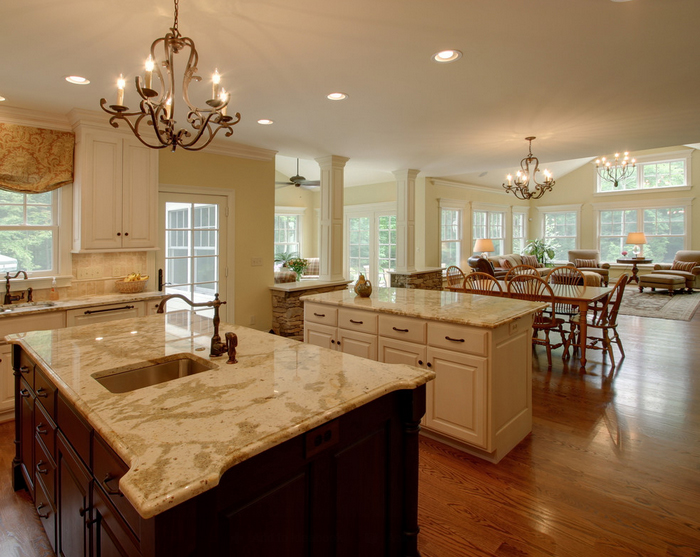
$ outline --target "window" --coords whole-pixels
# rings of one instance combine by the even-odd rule
[[[296,214],[275,214],[274,241],[274,250],[275,256],[282,254],[294,254],[301,255],[301,220],[300,215]]]
[[[397,239],[396,222],[396,215],[383,215],[378,217],[377,228],[378,238],[378,242],[377,246],[378,250],[378,284],[381,286],[389,286],[389,281],[387,279],[386,271],[396,269],[396,243]]]
[[[441,208],[441,267],[446,268],[453,265],[459,267],[461,266],[461,255],[462,233],[461,217],[462,213],[462,209],[446,208]]]
[[[556,212],[544,212],[544,238],[551,246],[554,250],[553,262],[564,262],[568,261],[568,251],[576,248],[577,227],[578,215],[577,211],[560,211]]]
[[[512,217],[512,252],[515,254],[520,254],[524,250],[526,243],[526,226],[527,216],[525,213],[513,212]]]
[[[598,175],[597,180],[597,192],[610,192],[642,190],[688,186],[689,182],[688,177],[690,168],[690,154],[683,152],[677,153],[667,153],[661,156],[656,155],[644,158],[638,161],[630,176],[620,181],[616,189],[612,181],[604,180]]]
[[[505,212],[495,211],[473,210],[473,239],[486,238],[490,238],[493,242],[495,250],[493,255],[503,255],[505,252]]]
[[[631,251],[633,246],[625,244],[627,234],[631,232],[643,231],[648,243],[642,247],[644,255],[657,263],[671,263],[677,251],[685,249],[689,235],[690,215],[690,200],[676,199],[667,206],[651,206],[649,201],[631,206],[627,204],[606,204],[596,207],[599,212],[599,246],[602,260],[613,261],[620,257],[622,251]]]
[[[33,276],[49,276],[58,274],[58,191],[35,194],[25,194],[0,190],[0,272],[13,272],[19,270],[31,272]]]

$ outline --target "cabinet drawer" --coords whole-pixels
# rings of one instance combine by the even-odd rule
[[[406,317],[379,315],[379,334],[382,336],[410,342],[422,343],[426,343],[426,321]]]
[[[338,308],[338,326],[345,329],[358,331],[377,334],[377,326],[378,314],[360,310],[355,310],[343,308]]]
[[[34,383],[36,399],[45,409],[48,415],[55,420],[55,412],[56,388],[50,380],[46,376],[43,371],[37,367],[35,370],[35,376]]]
[[[43,527],[54,551],[55,551],[57,546],[56,541],[56,515],[55,508],[52,504],[41,481],[37,481],[37,485],[35,503],[35,507],[40,518]]]
[[[316,323],[333,326],[337,326],[337,308],[327,306],[318,304],[309,303],[305,303],[304,314],[305,320]]]
[[[36,436],[34,445],[36,465],[35,466],[35,472],[37,480],[41,479],[46,489],[46,494],[53,506],[55,503],[55,467],[53,455],[49,456],[43,444]]]
[[[488,332],[480,329],[437,323],[428,323],[428,344],[437,347],[480,356],[487,356],[488,348]]]
[[[35,406],[35,436],[42,441],[51,456],[54,457],[55,453],[55,444],[56,426],[54,421],[46,413],[43,407],[39,404]]]
[[[110,501],[119,512],[139,540],[141,535],[139,531],[140,519],[138,513],[123,495],[119,489],[119,483],[122,476],[130,469],[113,450],[109,448],[101,437],[96,434],[93,438],[93,473],[96,480]]]
[[[19,352],[19,363],[15,362],[15,366],[17,370],[19,370],[21,377],[26,381],[29,386],[33,388],[34,384],[35,365],[32,361],[23,350]],[[15,347],[15,355],[17,354],[17,350]]]
[[[83,420],[77,413],[69,402],[59,392],[57,406],[57,424],[61,431],[72,447],[82,460],[88,469],[90,468],[90,455],[92,428],[87,424]]]
[[[145,315],[144,302],[130,302],[116,304],[97,306],[66,311],[66,323],[68,327],[93,324],[112,321],[121,319],[141,317]]]

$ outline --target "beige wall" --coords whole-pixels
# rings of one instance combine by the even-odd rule
[[[270,330],[272,316],[269,286],[273,283],[273,227],[275,196],[274,182],[275,178],[274,160],[259,161],[205,153],[195,153],[179,150],[174,153],[161,151],[159,159],[159,182],[163,184],[178,185],[191,187],[194,193],[198,187],[230,189],[235,192],[235,215],[229,217],[229,233],[233,232],[235,259],[229,263],[229,298],[233,292],[234,314],[228,313],[227,320],[248,327],[251,317],[255,317],[255,329]],[[263,266],[251,266],[251,258],[262,258]]]
[[[319,216],[320,188],[306,189],[300,187],[288,186],[275,189],[275,206],[280,207],[298,207],[306,209],[302,219],[302,257],[319,257]],[[275,172],[275,180],[284,182],[289,179],[279,172]]]

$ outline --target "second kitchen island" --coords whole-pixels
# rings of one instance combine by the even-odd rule
[[[427,404],[422,433],[492,462],[498,462],[532,430],[531,338],[534,313],[546,304],[492,296],[475,295],[452,292],[397,288],[377,288],[368,299],[357,296],[348,290],[305,296],[305,342],[387,363],[407,364],[436,372],[436,379],[427,386]]]

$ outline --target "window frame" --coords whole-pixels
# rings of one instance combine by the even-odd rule
[[[650,155],[644,155],[636,157],[636,181],[637,187],[632,189],[623,188],[619,187],[612,190],[606,191],[601,190],[602,180],[596,169],[596,178],[595,195],[605,196],[619,194],[631,194],[655,192],[663,191],[664,192],[688,190],[692,187],[692,176],[691,172],[692,150],[682,150]],[[662,186],[650,187],[646,188],[642,187],[644,174],[643,170],[645,166],[676,162],[680,161],[684,162],[685,168],[685,181],[683,185]],[[591,163],[595,166],[595,161]]]
[[[497,249],[489,255],[504,255],[507,253],[506,244],[509,236],[509,232],[512,228],[512,223],[508,223],[509,208],[506,206],[473,203],[472,206],[471,216],[472,222],[471,226],[472,240],[475,241],[480,238],[487,238],[494,241],[494,245]],[[497,236],[491,235],[492,221],[492,215],[499,215],[501,218],[501,236]],[[482,235],[476,231],[477,223],[476,213],[482,213],[486,214],[485,231],[486,235]]]
[[[511,231],[510,235],[511,245],[511,253],[516,254],[520,254],[525,248],[528,242],[528,238],[529,208],[512,207],[511,212]],[[515,221],[516,217],[522,217],[522,237],[516,235],[516,228]],[[521,240],[522,244],[522,247],[520,251],[516,251],[515,246],[516,240]]]
[[[275,242],[274,237],[277,231],[277,217],[281,216],[288,217],[295,217],[297,224],[297,228],[298,242],[292,242],[298,244],[299,248],[297,251],[299,257],[303,257],[303,251],[304,247],[303,238],[303,218],[305,214],[306,208],[300,207],[288,207],[276,206],[274,215],[275,219],[273,226],[273,252],[276,257],[277,252],[277,246],[282,244],[289,245],[290,242]]]
[[[350,269],[351,250],[349,249],[350,235],[350,229],[349,222],[351,218],[367,218],[369,222],[369,265],[370,269],[368,277],[375,286],[380,286],[384,279],[379,277],[379,260],[384,258],[379,258],[379,218],[384,217],[393,217],[398,220],[397,206],[395,202],[382,202],[366,204],[348,205],[344,206],[343,231],[343,239],[344,253],[343,268],[344,276],[352,281],[356,279],[351,276]],[[398,229],[396,229],[396,239],[398,243]],[[397,254],[396,247],[393,254]]]
[[[462,268],[462,252],[464,236],[463,215],[463,208],[440,205],[439,231],[440,237],[440,267],[444,269],[452,265]],[[446,240],[443,234],[446,226],[443,220],[445,211],[454,212],[455,214],[457,228],[455,238]],[[443,261],[443,254],[445,251],[446,244],[452,244],[456,247],[457,261]]]
[[[542,206],[537,208],[540,215],[540,237],[545,240],[549,239],[566,238],[574,238],[574,243],[572,249],[579,249],[580,241],[581,219],[581,204],[574,205]],[[565,213],[573,213],[576,219],[575,228],[575,234],[572,236],[547,236],[546,224],[547,222],[547,215],[554,214],[563,214]],[[568,263],[568,253],[564,254],[559,254],[557,252],[551,262],[554,263]]]

